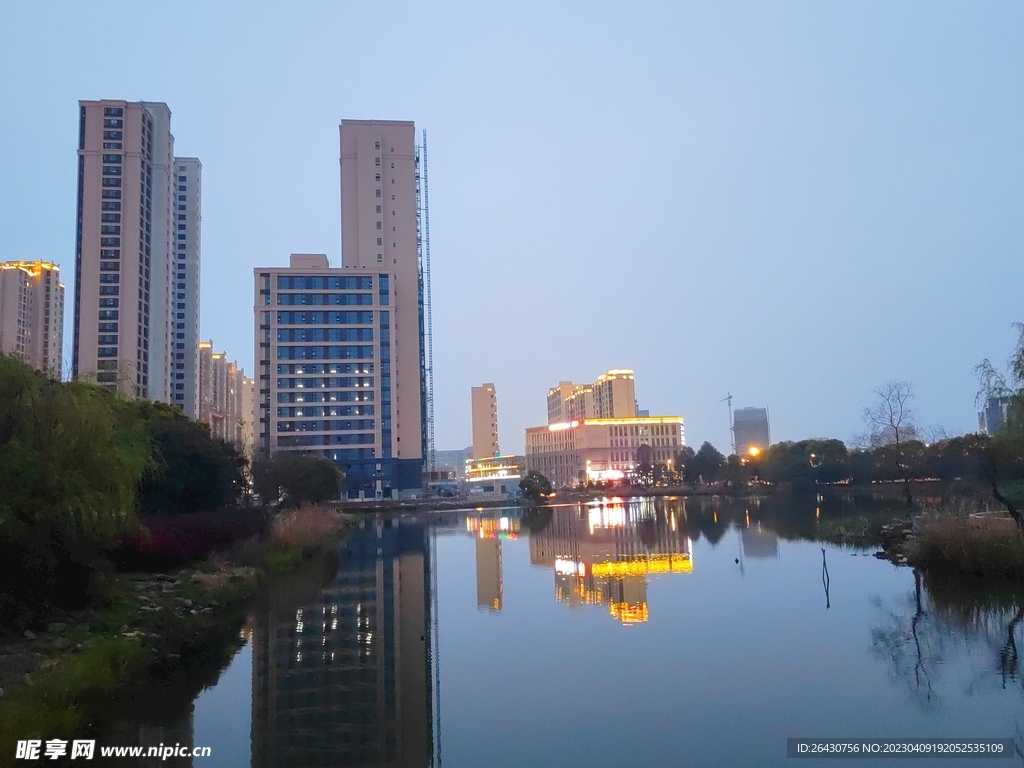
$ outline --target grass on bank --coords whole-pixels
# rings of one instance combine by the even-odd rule
[[[329,549],[352,524],[354,519],[321,507],[308,506],[278,514],[264,540],[250,539],[204,561],[187,565],[170,575],[121,574],[104,585],[104,605],[94,610],[86,625],[69,627],[65,635],[71,642],[70,647],[54,655],[52,645],[27,646],[52,655],[16,685],[11,685],[0,700],[0,766],[12,764],[18,739],[83,738],[111,709],[115,700],[147,674],[159,674],[169,654],[179,654],[200,648],[227,632],[237,632],[260,582],[274,573],[290,571],[312,557]]]
[[[911,556],[913,564],[932,571],[949,572],[985,578],[1001,578],[1024,579],[1024,537],[1010,519],[999,517],[973,517],[960,514],[938,512],[921,518],[917,522]]]

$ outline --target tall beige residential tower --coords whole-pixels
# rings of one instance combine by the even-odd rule
[[[62,374],[64,286],[60,281],[59,267],[47,262],[14,261],[0,264],[0,354],[11,354],[53,378],[60,379]]]
[[[491,457],[500,455],[498,435],[496,392],[493,383],[486,383],[471,388],[472,422],[472,436],[473,458],[477,459]]]
[[[73,376],[94,378],[100,385],[134,396],[169,401],[170,363],[171,210],[173,157],[173,138],[170,133],[170,111],[164,103],[105,101],[80,101],[73,360]]]
[[[197,415],[200,201],[201,165],[196,158],[174,158],[174,139],[170,132],[170,110],[162,102],[80,101],[73,375],[91,378],[101,385],[130,395],[173,403],[194,419]]]
[[[377,497],[417,494],[422,489],[426,436],[426,406],[423,289],[420,266],[419,164],[413,122],[343,120],[340,129],[342,266],[332,268],[324,254],[292,254],[288,268],[255,268],[256,455],[269,456],[280,450],[312,451],[337,463],[346,475],[346,491],[350,496]]]

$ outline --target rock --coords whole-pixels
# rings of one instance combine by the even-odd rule
[[[65,650],[71,646],[71,641],[66,638],[62,637],[55,640],[50,646],[56,650]]]
[[[129,628],[128,625],[124,624],[126,625],[122,625],[119,631],[123,633],[127,632]]]
[[[24,633],[24,636],[26,639],[31,641],[37,638],[36,634],[30,630],[26,630]]]
[[[58,622],[53,622],[48,625],[48,631],[55,633],[63,632],[67,627],[66,623]]]
[[[190,607],[194,604],[193,603],[190,599],[185,598],[183,601],[186,606]]]
[[[165,657],[172,660],[180,658],[180,654],[174,653],[167,653]]]
[[[0,698],[3,698],[5,695],[5,689],[1,688],[0,689]]]

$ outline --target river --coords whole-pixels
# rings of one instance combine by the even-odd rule
[[[271,768],[318,766],[484,767],[784,766],[789,737],[897,738],[960,737],[1024,740],[1024,694],[1018,656],[1024,602],[1021,595],[929,581],[908,568],[893,566],[866,550],[820,543],[815,532],[858,523],[864,509],[810,500],[621,499],[524,511],[516,508],[366,521],[332,560],[281,580],[260,597],[227,660],[212,659],[207,679],[160,693],[161,707],[138,706],[111,726],[110,733],[146,745],[182,743],[210,747],[211,756],[161,764]],[[844,760],[843,765],[903,765],[907,759]],[[941,758],[932,765],[978,765],[978,759]],[[833,764],[813,757],[796,765]],[[981,765],[1019,764],[1015,757]]]

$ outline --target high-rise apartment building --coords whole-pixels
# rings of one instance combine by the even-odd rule
[[[52,378],[60,379],[62,375],[64,286],[60,281],[59,267],[46,261],[15,261],[0,264],[0,354],[11,354]]]
[[[172,226],[173,230],[171,272],[170,342],[169,401],[180,408],[191,418],[199,419],[199,339],[200,321],[199,310],[201,247],[201,202],[202,164],[198,159],[177,157],[174,162]]]
[[[979,432],[983,434],[993,436],[1004,426],[1014,404],[1012,395],[996,395],[986,398],[982,410],[978,412]]]
[[[101,385],[131,395],[175,404],[191,417],[198,417],[198,341],[201,165],[196,158],[175,158],[168,106],[160,102],[80,101],[73,363],[73,376],[91,378]]]
[[[748,407],[736,409],[733,416],[733,432],[736,453],[741,456],[763,452],[770,446],[770,432],[768,412],[767,408]]]
[[[420,257],[420,160],[416,145],[415,125],[410,121],[373,121],[343,120],[340,127],[342,265],[349,270],[387,270],[391,276],[394,335],[391,339],[391,362],[381,361],[380,375],[393,382],[394,412],[380,417],[389,421],[394,442],[392,451],[397,474],[391,488],[412,491],[420,487],[427,447],[424,304],[424,285]]]
[[[496,394],[494,383],[486,383],[471,389],[471,406],[473,458],[487,458],[500,455],[498,435]]]
[[[346,474],[346,489],[350,497],[384,497],[421,492],[426,440],[426,409],[423,286],[420,268],[419,170],[414,127],[412,122],[343,121],[340,127],[342,267],[331,267],[325,254],[292,254],[289,267],[255,269],[255,359],[258,367],[256,453],[266,457],[282,449],[312,452],[335,461]]]

